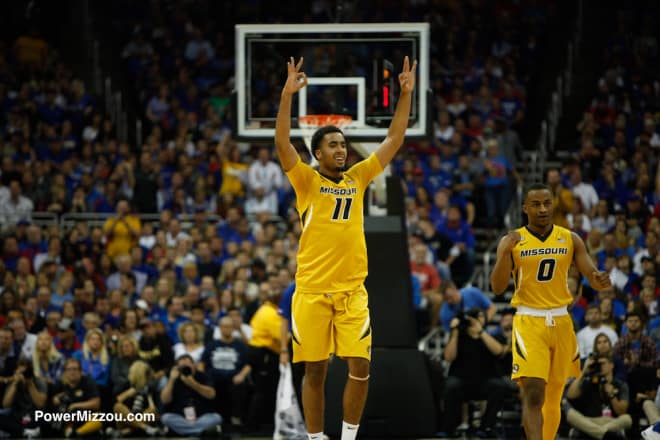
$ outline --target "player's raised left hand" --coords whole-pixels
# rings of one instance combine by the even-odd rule
[[[410,66],[409,56],[404,57],[404,63],[402,72],[399,75],[399,84],[400,82],[401,93],[410,93],[413,91],[415,84],[415,76],[417,64],[416,59],[413,63],[412,68]]]
[[[308,81],[305,73],[301,71],[302,66],[303,62],[302,56],[297,63],[295,61],[293,57],[290,57],[290,59],[287,63],[287,80],[284,86],[283,92],[287,93],[292,95],[296,93],[301,89],[306,86]]]
[[[591,287],[597,290],[602,290],[611,287],[611,283],[610,276],[608,272],[598,271],[593,271],[589,280]]]

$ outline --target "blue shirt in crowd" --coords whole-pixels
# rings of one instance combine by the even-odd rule
[[[466,311],[473,308],[478,308],[487,311],[493,302],[479,289],[475,287],[465,287],[459,290],[462,298],[458,304],[452,305],[448,304],[445,300],[441,308],[440,315],[440,320],[444,328],[448,331],[450,330],[450,323],[459,311]]]

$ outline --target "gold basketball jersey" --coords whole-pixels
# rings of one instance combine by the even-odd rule
[[[513,265],[512,273],[514,281],[515,289],[511,304],[515,307],[522,305],[535,308],[554,308],[570,304],[574,301],[567,285],[568,272],[573,260],[574,249],[571,231],[562,227],[555,225],[545,238],[537,235],[526,227],[515,229],[521,235],[521,239],[512,251]]]
[[[365,190],[373,178],[383,170],[377,157],[372,153],[368,158],[356,164],[344,173],[342,178],[336,180],[322,175],[299,159],[295,166],[287,173],[296,194],[296,207],[300,215],[302,230],[297,258],[296,291],[304,293],[330,293],[350,291],[354,290],[362,284],[367,275],[367,254],[363,223],[363,202]]]

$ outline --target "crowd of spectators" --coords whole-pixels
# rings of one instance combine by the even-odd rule
[[[623,11],[617,14],[615,31],[603,44],[604,73],[598,82],[595,97],[576,127],[577,141],[559,146],[565,158],[562,168],[546,170],[546,182],[554,191],[554,223],[572,229],[584,239],[589,252],[599,268],[610,272],[613,288],[597,292],[572,268],[569,279],[569,289],[579,298],[572,310],[583,369],[579,376],[567,384],[562,410],[570,438],[632,438],[643,423],[653,424],[659,421],[658,378],[660,338],[659,292],[657,280],[660,258],[658,235],[660,231],[660,179],[658,153],[659,86],[655,69],[658,64],[658,41],[652,30],[660,15],[656,8]],[[455,368],[457,340],[460,354],[461,341],[467,359],[479,352],[483,366],[493,358],[503,359],[509,349],[497,346],[487,337],[477,338],[492,304],[468,288],[460,289],[460,297],[452,287],[445,289],[442,320],[444,326],[452,331],[444,356],[446,360],[453,361],[443,399],[447,408],[464,392],[469,399],[484,399],[492,406],[502,406],[490,391],[502,386],[477,373],[472,374],[472,382],[461,374],[463,369]],[[452,435],[461,419],[452,411],[444,421],[445,434]],[[509,312],[502,312],[500,326],[491,328],[494,335],[505,335],[503,329],[510,328]],[[473,379],[478,376],[480,380],[481,393],[475,391]],[[458,301],[467,303],[452,310],[448,309]],[[486,417],[486,429],[493,425]],[[456,389],[460,379],[466,382]]]
[[[118,20],[128,37],[121,55],[147,122],[144,146],[119,142],[112,122],[45,40],[33,31],[0,48],[1,149],[0,224],[3,229],[0,268],[0,397],[4,408],[12,408],[0,418],[12,436],[35,435],[36,422],[23,418],[35,408],[160,412],[160,424],[143,422],[111,427],[124,435],[137,429],[153,436],[163,425],[184,436],[214,429],[221,422],[255,427],[272,419],[272,359],[279,359],[281,336],[275,303],[294,278],[299,220],[292,207],[293,192],[273,157],[271,146],[244,147],[232,138],[231,79],[233,72],[233,30],[223,21],[214,22],[203,14],[215,2],[147,3],[138,23]],[[539,45],[553,2],[536,2],[524,7],[504,1],[493,6],[451,2],[430,14],[425,2],[410,2],[405,18],[431,22],[433,35],[431,75],[436,119],[432,140],[405,146],[393,165],[404,187],[412,271],[420,335],[433,326],[463,327],[444,356],[458,365],[450,370],[443,405],[452,407],[467,395],[492,402],[485,415],[485,433],[494,428],[493,411],[502,405],[502,392],[516,389],[502,378],[510,371],[511,312],[497,314],[488,294],[465,284],[474,269],[475,225],[500,229],[522,164],[522,149],[517,131],[525,121],[526,91],[542,50]],[[660,337],[657,278],[660,205],[656,126],[660,88],[652,76],[658,52],[650,19],[644,20],[636,35],[630,18],[623,15],[608,45],[607,68],[593,103],[578,126],[578,144],[565,146],[574,155],[560,170],[549,170],[547,180],[557,195],[557,222],[581,234],[600,268],[611,271],[614,288],[597,294],[575,275],[568,285],[583,297],[573,310],[586,369],[591,351],[612,360],[617,393],[629,392],[631,423],[637,423],[644,407],[649,423],[657,419],[655,371]],[[34,224],[32,212],[109,214],[104,226],[91,226],[82,221],[67,230]],[[485,384],[470,382],[472,352],[461,341],[470,340],[479,357],[494,362]],[[311,6],[305,20],[313,23],[332,13],[320,0]],[[574,402],[565,405],[570,424],[578,413],[591,418],[596,411]],[[57,432],[84,435],[108,426],[61,426]],[[441,424],[448,434],[465,422],[453,412]],[[402,18],[400,11],[385,7],[376,21]],[[480,336],[494,318],[498,324],[491,338]],[[161,213],[158,222],[140,220],[140,213]],[[234,7],[249,18],[251,1]],[[572,387],[566,397],[579,401],[581,391]],[[347,21],[364,19],[356,8]],[[575,424],[588,433],[582,418]]]
[[[567,387],[565,410],[568,425],[592,438],[622,438],[623,430],[631,428],[635,431],[643,418],[651,425],[659,420],[655,400],[658,385],[657,372],[660,360],[660,339],[658,314],[659,294],[657,280],[660,261],[658,238],[660,231],[660,183],[657,124],[660,109],[657,98],[659,89],[655,68],[658,64],[658,40],[651,30],[660,17],[657,8],[651,6],[617,13],[615,30],[605,42],[603,53],[604,69],[593,100],[576,127],[577,142],[565,146],[570,154],[561,169],[548,172],[548,182],[554,185],[560,211],[555,213],[557,219],[582,236],[599,269],[609,271],[613,288],[596,293],[576,278],[570,286],[583,296],[573,309],[584,368],[582,375]]]

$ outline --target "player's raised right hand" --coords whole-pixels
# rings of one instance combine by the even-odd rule
[[[290,57],[290,59],[287,63],[287,69],[288,73],[287,80],[285,84],[283,89],[283,93],[287,93],[292,95],[296,93],[301,89],[306,86],[308,81],[305,73],[300,71],[304,60],[302,56],[296,64],[293,57]]]
[[[522,240],[521,234],[515,231],[511,231],[508,233],[502,238],[501,242],[504,246],[504,247],[507,251],[511,251],[517,244],[519,242]]]

